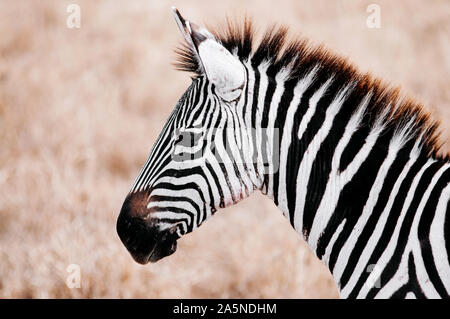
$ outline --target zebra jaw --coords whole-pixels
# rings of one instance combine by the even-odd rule
[[[184,38],[190,49],[195,55],[202,70],[201,70],[206,76],[215,86],[218,95],[226,102],[233,102],[238,100],[242,94],[246,78],[244,67],[238,58],[234,56],[220,43],[214,37],[208,30],[184,19],[176,8],[172,7],[173,14],[177,24]]]

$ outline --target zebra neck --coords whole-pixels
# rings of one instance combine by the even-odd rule
[[[370,101],[370,92],[363,98],[353,97],[351,86],[342,87],[330,78],[323,81],[314,81],[314,71],[297,82],[281,81],[283,75],[278,78],[270,78],[264,70],[259,69],[249,76],[249,85],[253,90],[253,107],[249,116],[256,131],[259,173],[262,177],[261,191],[271,198],[289,220],[297,232],[301,234],[318,257],[330,268],[340,289],[358,287],[351,293],[363,291],[370,274],[367,270],[372,265],[377,265],[387,251],[392,256],[409,244],[407,233],[400,237],[402,231],[410,231],[413,223],[418,227],[422,214],[428,214],[428,219],[435,215],[448,222],[447,205],[449,199],[450,163],[430,158],[421,148],[420,137],[411,138],[407,119],[405,125],[394,130],[387,130],[383,122],[385,118],[382,114],[370,126],[361,124]],[[400,259],[408,264],[409,254],[400,255]],[[446,247],[442,244],[438,249],[448,255]],[[445,245],[450,246],[447,233]],[[436,211],[437,205],[441,205],[440,210]],[[413,238],[420,238],[414,233]]]

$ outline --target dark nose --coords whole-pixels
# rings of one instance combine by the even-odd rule
[[[139,214],[140,209],[134,205],[133,196],[128,195],[124,202],[116,225],[117,232],[122,242],[136,261],[139,263],[144,264],[148,262],[155,248],[157,242],[158,234],[157,230],[148,218],[144,219],[142,215]]]
[[[140,193],[134,193],[128,195],[124,202],[117,221],[116,230],[122,242],[128,250],[136,262],[143,264],[150,262],[154,262],[173,253],[176,249],[176,227],[160,231],[158,225],[158,220],[151,218],[149,209],[147,207],[148,195]]]

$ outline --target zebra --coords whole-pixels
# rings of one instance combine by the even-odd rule
[[[136,262],[143,264],[157,261],[175,252],[178,239],[197,228],[218,210],[236,203],[258,190],[270,197],[316,255],[329,269],[335,280],[341,298],[450,298],[450,158],[441,154],[437,121],[432,121],[419,102],[401,95],[399,89],[385,84],[371,75],[362,73],[346,60],[324,48],[312,45],[305,39],[287,40],[288,28],[281,26],[270,27],[256,43],[253,22],[247,18],[241,24],[228,21],[227,28],[221,32],[211,31],[184,19],[176,8],[172,8],[175,19],[186,42],[176,50],[178,54],[177,69],[194,74],[191,84],[179,100],[156,141],[150,154],[126,197],[117,220],[117,234]]]

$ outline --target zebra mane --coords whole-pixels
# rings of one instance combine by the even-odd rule
[[[408,132],[404,138],[419,141],[422,150],[429,156],[450,161],[450,154],[444,155],[439,154],[442,144],[439,139],[439,122],[431,119],[430,114],[424,110],[423,106],[420,102],[402,95],[399,87],[394,87],[373,76],[369,73],[362,73],[347,59],[330,51],[322,45],[311,45],[307,38],[288,39],[288,27],[273,25],[264,32],[260,41],[255,41],[255,29],[252,24],[252,20],[246,17],[241,23],[227,19],[226,27],[219,29],[208,28],[219,42],[228,50],[243,62],[249,62],[255,68],[264,62],[269,63],[268,73],[274,76],[281,70],[287,71],[287,80],[295,82],[303,77],[315,67],[320,66],[317,76],[327,78],[333,75],[335,80],[343,86],[354,85],[353,93],[361,99],[371,93],[371,101],[366,111],[373,121],[381,116],[385,116],[385,129],[400,133]],[[176,69],[192,73],[197,77],[201,76],[202,72],[196,55],[187,44],[181,44],[175,51],[177,58],[175,65]]]

